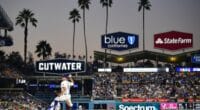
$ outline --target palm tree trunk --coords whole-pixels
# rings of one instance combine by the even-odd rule
[[[105,35],[107,35],[108,21],[108,6],[106,6],[106,24],[105,31]],[[107,49],[105,49],[104,63],[104,68],[106,68],[107,56]]]
[[[143,51],[145,51],[145,10],[143,6]],[[143,64],[144,66],[145,59],[143,59]]]
[[[143,6],[143,52],[145,49],[145,10]]]
[[[43,60],[45,60],[46,59],[44,53],[44,51],[42,55]]]
[[[106,6],[106,24],[105,33],[107,36],[108,26],[108,8],[110,7]]]
[[[24,38],[24,62],[26,65],[27,55],[27,41],[28,29],[26,25],[24,32],[25,37]]]
[[[85,47],[86,61],[86,70],[87,68],[88,58],[87,60],[88,57],[87,44],[86,34],[85,23],[86,25],[85,21],[86,23],[85,18],[85,7],[83,10],[83,23],[84,35]]]
[[[4,37],[7,37],[7,30],[5,30],[4,35]],[[0,34],[1,36],[1,32]]]
[[[75,38],[75,21],[74,23],[73,36],[73,45],[72,49],[73,61],[74,59],[74,50]]]

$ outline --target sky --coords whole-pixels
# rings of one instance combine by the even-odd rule
[[[78,7],[77,0],[0,0],[1,5],[7,13],[15,25],[15,19],[19,12],[24,8],[31,9],[35,16],[38,20],[38,24],[37,28],[30,26],[29,25],[28,45],[28,52],[34,53],[36,49],[38,42],[42,40],[46,40],[52,46],[53,52],[57,52],[71,54],[72,52],[72,45],[73,25],[69,19],[69,12],[75,8],[79,10],[82,17],[82,10]],[[153,40],[154,34],[174,30],[193,34],[193,48],[187,49],[184,51],[191,51],[200,49],[200,0],[150,0],[152,6],[150,11],[146,11],[145,16],[145,30],[146,40],[145,38],[146,49],[151,51],[162,52],[162,50],[154,49]],[[109,16],[108,33],[117,32],[119,31],[137,34],[139,35],[139,48],[131,51],[133,52],[142,50],[142,12],[138,12],[138,4],[139,0],[113,0],[113,4],[109,11]],[[101,35],[105,33],[105,21],[106,9],[102,7],[98,0],[91,0],[90,9],[86,11],[86,31],[88,46],[88,50],[89,56],[93,56],[93,50],[101,51],[105,51],[101,48],[101,40],[100,42]],[[14,45],[11,47],[0,47],[8,53],[12,51],[20,51],[21,55],[23,55],[24,43],[24,38],[23,29],[19,26],[14,26],[14,31],[7,33],[12,36],[14,40]],[[83,24],[82,19],[76,26],[75,53],[77,55],[85,55],[83,33]],[[165,53],[174,54],[182,52],[181,50],[172,52],[168,51],[164,51]],[[115,54],[124,54],[129,52],[127,50],[123,52],[112,52]],[[33,55],[37,59],[35,54]]]

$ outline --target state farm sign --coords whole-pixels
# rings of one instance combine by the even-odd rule
[[[175,31],[171,31],[169,32],[162,33],[156,34],[154,36],[154,48],[160,48],[170,50],[176,50],[180,49],[189,48],[193,46],[193,35],[189,33],[179,32]]]

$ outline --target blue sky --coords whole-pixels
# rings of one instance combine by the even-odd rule
[[[11,19],[15,24],[15,19],[18,14],[23,8],[27,8],[31,10],[35,13],[35,16],[38,20],[38,27],[36,28],[29,26],[28,47],[28,51],[34,53],[37,43],[41,40],[47,40],[51,45],[53,49],[53,52],[58,52],[70,54],[72,49],[72,41],[73,25],[70,20],[68,20],[70,11],[75,8],[79,9],[82,17],[82,12],[78,7],[77,0],[0,0],[1,5],[7,13]],[[150,0],[152,6],[150,11],[146,11],[146,38],[145,42],[146,44],[146,48],[153,51],[162,52],[162,50],[154,49],[153,46],[153,35],[157,33],[170,31],[175,30],[184,32],[193,33],[194,44],[193,48],[184,51],[188,51],[200,49],[200,12],[199,14],[200,7],[200,0]],[[142,13],[138,11],[138,4],[139,0],[113,0],[113,5],[111,9],[109,9],[109,24],[108,31],[109,33],[113,32],[120,31],[138,34],[140,40],[139,45],[140,45],[139,49],[132,50],[134,51],[140,51],[142,48]],[[99,4],[99,0],[91,0],[90,10],[86,12],[86,32],[88,41],[88,45],[89,55],[93,55],[93,50],[104,51],[101,49],[100,36],[105,33],[105,9]],[[20,26],[15,26],[13,31],[8,33],[13,36],[14,42],[14,46],[10,47],[5,47],[2,49],[8,52],[13,51],[20,51],[23,56],[24,37],[23,30]],[[82,19],[77,25],[76,37],[75,46],[75,51],[76,55],[85,55],[83,38]],[[172,52],[166,51],[166,53],[174,54],[175,53],[179,53],[183,51]],[[117,54],[129,53],[127,51],[121,53],[113,52]]]

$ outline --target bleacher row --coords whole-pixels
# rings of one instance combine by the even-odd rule
[[[93,98],[100,99],[114,99],[119,97],[124,98],[165,98],[174,99],[172,100],[179,98],[200,98],[200,74],[198,73],[182,74],[173,72],[167,73],[161,73],[163,72],[157,73],[127,73],[117,72],[114,72],[110,73],[95,73],[94,77],[93,90],[92,89],[93,94]]]

